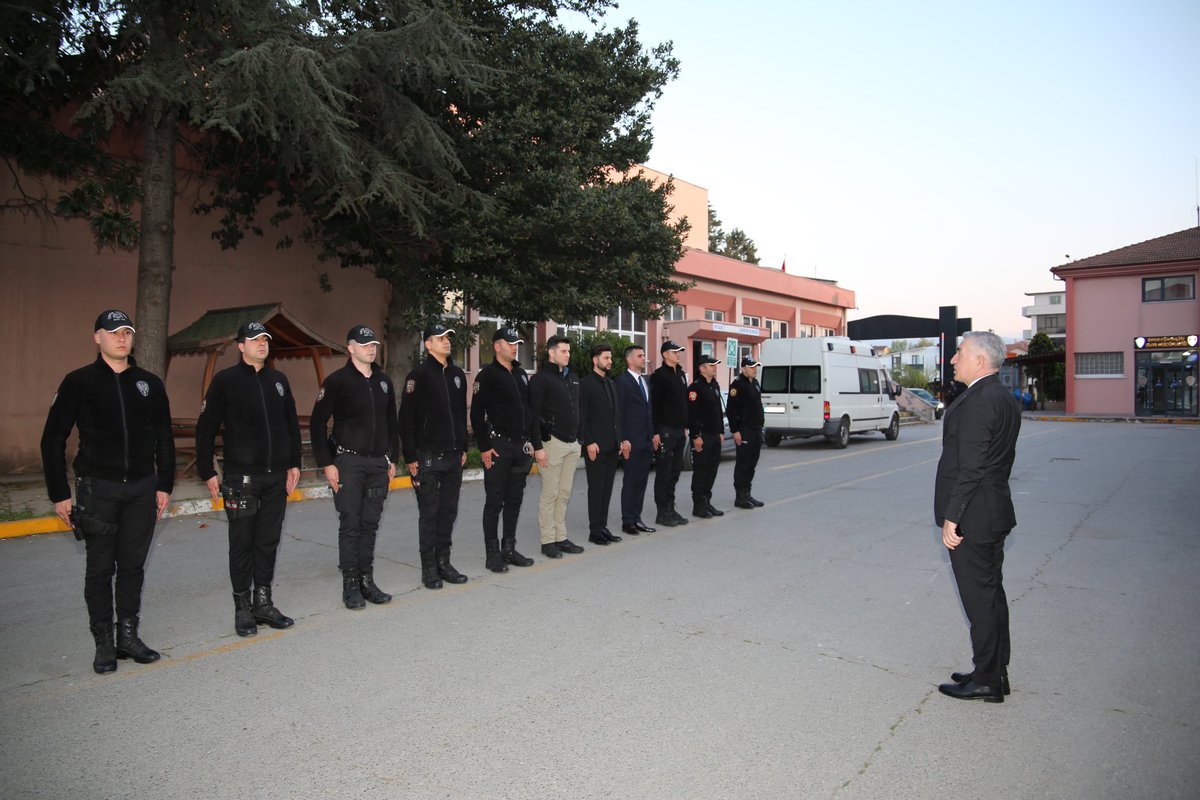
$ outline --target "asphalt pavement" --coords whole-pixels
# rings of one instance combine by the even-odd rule
[[[530,477],[517,545],[537,563],[499,576],[483,569],[481,483],[464,486],[453,561],[471,581],[434,592],[420,588],[413,493],[391,492],[380,536],[375,578],[397,598],[389,605],[351,612],[341,607],[333,502],[318,499],[288,506],[274,598],[296,627],[242,639],[233,634],[223,514],[178,517],[160,523],[147,568],[141,634],[165,658],[152,666],[123,661],[115,675],[95,676],[82,596],[83,548],[67,533],[0,540],[0,797],[9,798],[783,798],[1195,798],[1200,784],[1200,622],[1200,426],[1025,421],[1012,480],[1019,524],[1008,540],[1005,572],[1013,622],[1012,696],[997,706],[940,696],[935,686],[971,663],[968,634],[930,505],[941,425],[907,426],[896,443],[872,434],[838,451],[815,439],[764,449],[754,493],[767,507],[752,511],[733,509],[732,457],[723,460],[714,501],[727,515],[597,548],[586,543],[586,481],[578,471],[567,523],[586,553],[550,562],[539,555],[536,516],[539,477]],[[691,510],[683,475],[679,509]]]

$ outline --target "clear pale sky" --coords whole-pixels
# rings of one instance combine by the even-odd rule
[[[1197,225],[1196,159],[1200,156],[1200,0],[1150,0],[1122,2],[943,2],[622,0],[607,22],[637,19],[645,46],[671,40],[682,71],[655,106],[650,166],[706,188],[726,231],[739,226],[756,242],[763,265],[778,267],[786,257],[787,272],[835,280],[858,294],[850,319],[889,313],[936,317],[939,305],[954,305],[979,328],[1016,338],[1029,322],[1019,315],[1027,292],[1056,289],[1049,267]]]

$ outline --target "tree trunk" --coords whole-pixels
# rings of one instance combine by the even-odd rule
[[[403,388],[405,377],[423,355],[421,332],[411,330],[404,323],[407,314],[411,312],[409,295],[403,288],[393,283],[390,286],[387,313],[387,318],[385,322],[386,370],[395,386]]]
[[[174,265],[173,259],[175,190],[175,151],[178,134],[177,111],[159,100],[149,103],[146,118],[142,189],[143,193],[140,224],[141,230],[138,265],[136,315],[138,364],[162,378],[165,374],[170,300]]]

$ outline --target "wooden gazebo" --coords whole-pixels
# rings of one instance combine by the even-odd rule
[[[175,356],[204,355],[206,360],[200,396],[204,397],[211,382],[217,362],[226,349],[235,344],[237,332],[241,325],[256,321],[264,325],[271,336],[270,360],[297,358],[310,358],[315,368],[318,385],[323,382],[324,376],[321,358],[347,353],[345,345],[332,342],[320,336],[290,314],[279,302],[267,304],[212,310],[208,311],[193,323],[169,336],[167,343],[167,368]]]

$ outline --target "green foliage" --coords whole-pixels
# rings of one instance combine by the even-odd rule
[[[708,208],[709,230],[709,251],[756,265],[760,263],[755,244],[744,231],[737,227],[726,233],[722,228],[722,222],[710,204]]]
[[[1037,380],[1039,399],[1054,401],[1061,401],[1065,399],[1065,361],[1049,364],[1037,364],[1029,366],[1029,371]],[[1028,351],[1029,355],[1039,355],[1051,353],[1061,350],[1057,343],[1044,332],[1038,332],[1030,341]]]
[[[930,381],[930,375],[920,368],[910,364],[891,368],[892,381],[901,386],[908,388],[928,388]]]
[[[591,349],[594,345],[602,343],[609,345],[612,349],[612,366],[608,373],[610,377],[615,378],[627,371],[623,356],[624,349],[634,343],[629,338],[609,330],[600,330],[572,334],[568,337],[571,341],[571,355],[570,368],[576,375],[583,376],[593,371]]]

